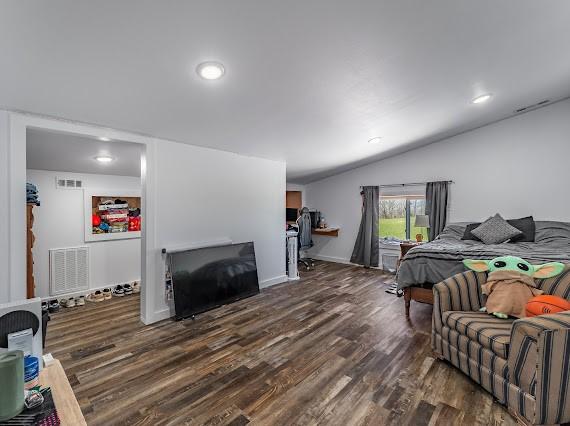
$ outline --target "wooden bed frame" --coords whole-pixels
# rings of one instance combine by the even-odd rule
[[[425,303],[433,305],[433,290],[425,288],[412,286],[404,289],[405,312],[407,317],[409,317],[410,305],[412,300],[422,303]]]
[[[412,300],[422,303],[425,303],[433,305],[433,290],[425,288],[412,286],[404,289],[404,293],[405,309],[406,317],[409,317],[410,306]],[[402,259],[411,248],[416,246],[421,243],[407,242],[401,242],[400,245],[400,259]]]

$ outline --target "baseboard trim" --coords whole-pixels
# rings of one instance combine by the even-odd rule
[[[286,282],[288,281],[288,279],[287,275],[279,275],[281,276],[274,277],[260,282],[260,288],[264,288],[271,287],[271,286]]]
[[[326,261],[328,262],[344,264],[353,266],[362,267],[364,266],[350,262],[348,259],[337,257],[329,256],[314,254],[316,255],[310,255],[310,257],[316,260]],[[372,269],[383,270],[379,267],[375,267],[373,266],[369,268]]]
[[[344,264],[355,265],[356,267],[356,264],[351,263],[349,259],[338,257],[329,256],[316,254],[309,254],[310,257],[314,259],[319,260],[331,262]]]
[[[49,296],[41,297],[41,301],[47,301],[56,299],[58,300],[71,297],[76,297],[81,295],[85,295],[85,296],[98,290],[103,290],[104,288],[108,288],[115,289],[113,288],[120,284],[128,283],[132,284],[133,282],[137,281],[141,284],[141,278],[134,280],[130,281],[126,281],[123,283],[118,283],[111,285],[100,286],[83,290],[53,296]]]

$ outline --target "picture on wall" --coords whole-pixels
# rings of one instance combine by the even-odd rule
[[[85,242],[118,239],[139,238],[141,234],[142,219],[141,210],[141,199],[140,194],[132,191],[119,191],[111,193],[103,191],[86,190],[84,193],[85,205]]]

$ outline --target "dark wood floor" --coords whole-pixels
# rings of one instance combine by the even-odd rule
[[[501,406],[493,402],[492,397],[454,368],[432,358],[429,339],[431,306],[414,304],[410,321],[403,316],[403,300],[385,293],[387,276],[377,271],[330,263],[319,263],[315,271],[305,273],[301,282],[279,285],[263,291],[259,295],[199,316],[196,321],[175,322],[168,320],[146,327],[139,322],[139,297],[131,296],[71,309],[53,315],[48,330],[48,351],[61,360],[89,425],[126,424],[175,424],[242,425],[248,423],[264,425],[354,424],[387,425],[516,424]]]

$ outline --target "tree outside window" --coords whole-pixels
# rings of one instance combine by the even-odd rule
[[[414,228],[415,216],[425,214],[425,196],[413,195],[411,196],[380,196],[379,238],[393,238],[401,240],[406,240],[415,239],[416,234],[423,234],[423,239],[427,241],[428,237],[426,228]]]

